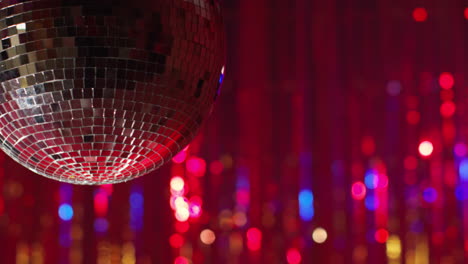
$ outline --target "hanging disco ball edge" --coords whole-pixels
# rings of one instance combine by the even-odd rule
[[[104,184],[128,181],[158,168],[186,146],[194,137],[204,119],[209,115],[218,92],[224,59],[224,35],[220,7],[215,0],[139,0],[133,1],[111,0],[5,0],[0,2],[0,147],[15,160],[36,173],[56,180],[77,184]]]

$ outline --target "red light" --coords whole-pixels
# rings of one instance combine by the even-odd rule
[[[175,156],[173,157],[172,161],[175,163],[180,163],[184,162],[187,156],[187,152],[184,150],[182,151]]]
[[[248,205],[250,201],[250,194],[248,190],[241,190],[243,189],[236,191],[236,200],[238,204],[243,205]]]
[[[4,210],[4,202],[2,198],[0,198],[0,215],[2,215]]]
[[[174,264],[189,264],[189,262],[187,258],[180,256],[176,258],[174,262]]]
[[[302,258],[300,253],[297,249],[293,248],[287,251],[287,258],[288,264],[297,264],[301,263]]]
[[[368,156],[369,156],[373,154],[375,150],[375,143],[372,137],[365,137],[362,142],[361,147],[362,153]]]
[[[256,251],[260,250],[262,241],[262,234],[260,230],[256,228],[249,228],[246,235],[247,237],[247,245],[248,249],[252,251]]]
[[[414,170],[416,169],[418,165],[418,161],[416,157],[412,156],[409,156],[405,158],[404,162],[404,166],[406,170]]]
[[[406,118],[408,123],[412,125],[415,125],[419,123],[420,119],[420,113],[416,111],[409,111],[407,114]]]
[[[415,8],[413,12],[413,17],[416,22],[423,22],[427,20],[428,14],[425,8],[421,8]]]
[[[202,159],[197,157],[192,157],[186,162],[187,171],[193,174],[194,174],[194,176],[200,177],[204,175],[206,171],[206,164],[205,160]]]
[[[465,8],[464,13],[465,18],[468,19],[468,8]]]
[[[100,191],[95,195],[94,200],[94,207],[96,215],[101,217],[106,215],[108,210],[108,198],[105,192],[101,191]]]
[[[182,222],[176,221],[175,224],[175,230],[180,233],[186,233],[189,229],[190,226],[188,222]]]
[[[212,174],[217,175],[221,174],[224,168],[224,166],[222,162],[218,161],[213,161],[210,165],[210,171]]]
[[[366,194],[366,186],[361,182],[355,182],[352,186],[351,191],[353,199],[357,200],[361,200],[365,198]]]
[[[421,156],[428,157],[432,154],[434,148],[432,143],[428,141],[424,141],[420,143],[419,148],[419,152]]]
[[[375,232],[375,240],[380,243],[385,243],[387,240],[389,236],[389,234],[387,230],[385,229],[380,229]]]
[[[179,234],[173,234],[169,239],[170,246],[173,248],[181,248],[183,245],[185,241],[184,237]]]
[[[452,74],[448,73],[442,73],[439,78],[439,83],[441,87],[441,88],[446,89],[451,89],[454,85],[454,78]]]
[[[453,102],[449,101],[447,101],[442,104],[440,108],[440,112],[442,116],[447,118],[453,116],[455,112],[456,108],[455,104]]]

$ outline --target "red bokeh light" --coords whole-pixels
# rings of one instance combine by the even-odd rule
[[[298,249],[292,248],[288,250],[286,255],[288,264],[297,264],[301,263],[302,258],[300,253]]]
[[[404,161],[404,166],[406,170],[414,170],[416,169],[418,165],[418,161],[416,157],[412,156],[407,156]]]
[[[452,74],[450,73],[442,73],[439,78],[439,83],[441,87],[441,88],[446,89],[451,89],[454,85],[454,78]]]
[[[440,108],[440,112],[442,116],[447,118],[453,116],[455,112],[456,108],[455,104],[451,101],[447,101],[442,104]]]
[[[180,233],[184,233],[188,231],[190,226],[188,222],[182,222],[176,221],[174,225],[175,225],[175,230]]]
[[[416,111],[409,111],[406,116],[406,119],[409,124],[415,125],[419,123],[420,119],[420,113]]]
[[[96,215],[101,217],[106,215],[108,210],[108,199],[107,195],[104,191],[100,191],[95,195],[94,200],[94,205],[95,213]]]
[[[465,18],[468,19],[468,8],[465,8],[464,13]]]
[[[187,258],[180,256],[176,258],[174,262],[174,264],[189,264],[189,262]]]
[[[373,138],[371,137],[365,137],[362,141],[361,146],[361,150],[363,153],[364,154],[368,156],[372,155],[375,151],[375,143]]]
[[[415,8],[412,15],[413,15],[413,19],[417,22],[423,22],[427,20],[428,14],[425,8],[419,7],[420,8]]]
[[[202,159],[197,157],[192,157],[187,160],[186,165],[187,171],[191,173],[195,176],[200,177],[204,175],[206,171],[206,164],[205,160]]]
[[[262,241],[262,234],[260,230],[256,228],[249,228],[246,234],[247,238],[247,245],[248,249],[252,251],[256,251],[260,250]]]
[[[217,160],[212,162],[211,161],[210,168],[210,172],[215,175],[217,175],[221,174],[224,168],[224,166],[222,162]]]
[[[385,229],[378,229],[375,233],[375,240],[379,243],[384,243],[388,240],[389,234],[387,230]]]
[[[419,148],[419,152],[421,156],[425,157],[429,157],[432,153],[434,149],[432,143],[428,141],[424,141],[420,143]]]
[[[361,182],[355,182],[352,186],[351,191],[353,199],[357,200],[361,200],[365,198],[366,194],[366,186]]]
[[[184,237],[182,235],[178,234],[173,234],[169,239],[169,243],[172,248],[181,248],[183,245],[185,241]]]

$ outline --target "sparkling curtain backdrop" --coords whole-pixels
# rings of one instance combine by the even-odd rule
[[[214,112],[198,137],[169,164],[157,171],[129,183],[96,187],[76,186],[52,181],[35,175],[0,153],[0,263],[79,263],[143,263],[195,264],[202,263],[286,263],[290,264],[309,263],[397,264],[468,263],[468,257],[468,99],[466,38],[468,27],[468,1],[348,0],[310,1],[304,0],[225,0],[223,4],[227,34],[227,64],[223,87]]]

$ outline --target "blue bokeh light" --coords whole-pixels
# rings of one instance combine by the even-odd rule
[[[379,202],[377,198],[373,194],[369,194],[365,199],[365,206],[368,210],[373,211],[377,209],[379,205]]]
[[[300,216],[303,220],[308,221],[312,220],[314,216],[315,211],[314,213],[313,200],[314,200],[312,191],[307,189],[300,191],[298,198],[299,202],[299,212]]]
[[[109,226],[109,225],[108,221],[104,218],[97,218],[94,223],[94,229],[98,232],[103,233],[107,231]]]
[[[135,192],[130,195],[130,206],[133,208],[142,208],[143,206],[143,198],[142,194],[138,192]]]
[[[464,180],[464,181],[468,180],[468,159],[466,158],[462,160],[461,161],[459,167],[459,171],[460,179]]]
[[[64,221],[68,221],[72,219],[73,218],[74,212],[72,206],[68,204],[63,204],[61,205],[60,206],[58,212],[60,218]]]
[[[433,188],[431,187],[427,187],[423,192],[423,198],[426,202],[431,203],[435,202],[436,201],[438,196],[437,191]]]
[[[364,182],[367,188],[372,189],[374,189],[378,187],[378,177],[377,173],[373,170],[368,170],[365,175]]]

